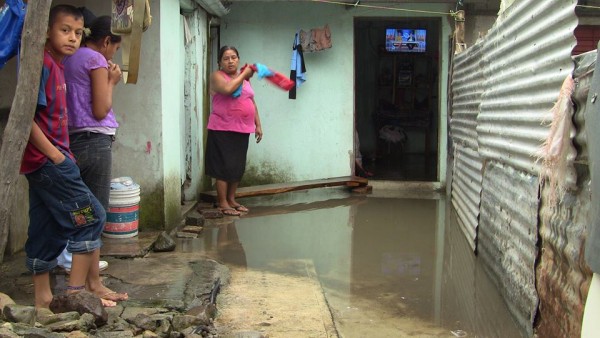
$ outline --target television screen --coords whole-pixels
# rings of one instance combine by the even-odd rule
[[[386,51],[391,52],[409,52],[419,53],[426,52],[426,29],[406,29],[388,28],[386,31]]]

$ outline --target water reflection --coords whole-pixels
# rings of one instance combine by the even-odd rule
[[[389,196],[354,196],[340,189],[317,189],[307,191],[243,200],[253,211],[242,218],[217,222],[207,229],[200,245],[205,253],[231,266],[287,274],[301,273],[296,262],[312,265],[321,284],[338,333],[344,337],[393,337],[416,336],[465,337],[517,337],[521,336],[497,292],[487,278],[460,232],[455,220],[443,196],[413,198]]]

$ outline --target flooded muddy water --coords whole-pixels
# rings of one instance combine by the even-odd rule
[[[214,258],[228,265],[241,276],[261,270],[263,280],[276,275],[290,276],[302,271],[312,271],[325,299],[324,305],[333,322],[335,334],[344,337],[523,337],[500,296],[468,245],[444,196],[428,193],[375,193],[371,195],[356,195],[337,189],[319,189],[239,200],[251,209],[250,213],[239,218],[228,218],[208,223],[202,238],[185,242],[180,249],[184,251],[195,251]],[[247,290],[260,286],[248,285]]]

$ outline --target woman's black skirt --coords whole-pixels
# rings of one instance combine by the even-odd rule
[[[205,170],[207,175],[217,179],[229,182],[239,182],[244,174],[245,168],[250,134],[227,131],[208,130],[205,163]]]

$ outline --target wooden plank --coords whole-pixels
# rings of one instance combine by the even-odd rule
[[[347,176],[345,177],[341,177],[306,181],[283,183],[271,184],[247,187],[238,188],[236,192],[236,198],[250,197],[277,194],[286,192],[304,190],[316,188],[342,186],[353,187],[366,186],[369,181],[365,178],[354,176]],[[200,199],[204,201],[216,201],[216,191],[208,191],[200,193]]]

